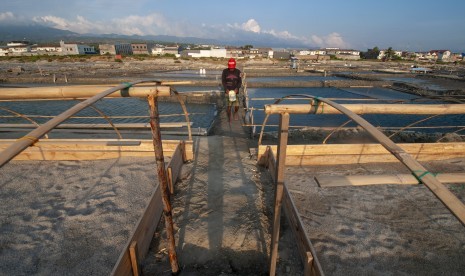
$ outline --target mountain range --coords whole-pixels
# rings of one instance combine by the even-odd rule
[[[256,47],[291,48],[300,48],[309,47],[297,40],[284,40],[268,34],[251,34],[240,39],[233,35],[223,39],[213,39],[193,37],[183,37],[164,35],[147,35],[143,36],[139,35],[103,34],[81,34],[65,30],[62,30],[36,24],[28,25],[0,25],[0,45],[5,45],[10,41],[20,41],[25,40],[34,43],[57,43],[61,40],[69,42],[100,43],[129,42],[154,42],[159,43],[198,44],[218,45],[229,46],[237,46],[252,45]]]

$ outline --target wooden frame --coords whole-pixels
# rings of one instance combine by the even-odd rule
[[[265,105],[265,110],[266,116],[264,122],[264,126],[269,115],[277,113],[280,117],[278,137],[276,169],[275,186],[275,199],[272,229],[270,275],[276,275],[277,248],[279,239],[279,220],[281,205],[283,197],[284,175],[285,167],[287,159],[287,149],[289,122],[289,113],[299,114],[318,113],[326,113],[323,108],[329,109],[331,114],[340,113],[344,114],[364,129],[391,154],[411,171],[414,176],[426,186],[463,225],[465,225],[465,204],[462,202],[428,171],[414,158],[402,148],[392,141],[376,128],[356,113],[411,114],[431,114],[439,111],[430,112],[429,105],[425,106],[413,107],[409,105],[374,105],[363,108],[363,105],[342,105],[327,99],[311,96],[303,95],[312,100],[311,104],[299,105],[277,105],[278,101],[273,105]],[[442,114],[461,114],[465,113],[465,105],[441,105],[435,107],[442,110]],[[259,164],[269,162],[258,159]],[[311,269],[306,268],[304,272],[311,273]],[[322,160],[318,160],[320,164],[326,164]],[[261,144],[261,135],[258,143]],[[306,265],[310,261],[304,261]]]
[[[316,252],[311,242],[305,232],[303,227],[303,223],[298,212],[294,202],[285,183],[284,183],[283,206],[284,212],[295,238],[301,260],[304,265],[304,275],[324,275],[322,268],[316,256]],[[276,181],[276,160],[272,148],[268,147],[266,154],[266,164],[264,164],[268,169],[273,181]]]
[[[110,159],[128,156],[145,157],[154,157],[152,140],[120,139],[43,139],[26,149],[16,156],[13,160],[87,160]],[[192,141],[162,140],[165,156],[172,156],[178,147],[182,155],[182,160],[187,161],[193,159],[193,145]],[[3,139],[0,142],[0,150],[7,148],[17,140]]]
[[[151,240],[162,215],[163,208],[160,185],[157,185],[153,193],[150,201],[148,205],[121,253],[119,258],[114,267],[111,275],[134,275],[133,270],[139,267],[139,265],[134,263],[134,256],[137,256],[137,259],[143,260],[147,254]],[[167,166],[167,170],[172,172],[171,173],[168,178],[170,185],[173,189],[182,168],[183,158],[181,151],[181,144],[178,144],[172,153],[170,161]],[[138,243],[136,247],[133,247],[134,243]],[[131,254],[131,250],[136,252]]]
[[[352,164],[376,162],[398,162],[398,159],[381,145],[377,144],[317,144],[313,145],[287,145],[286,165],[292,166],[321,165]],[[399,147],[419,161],[443,160],[460,157],[465,157],[465,143],[454,142],[452,143],[412,143],[398,144]],[[266,157],[266,152],[269,146],[275,153],[277,146],[260,145],[258,148],[258,160],[259,164],[263,164],[267,161],[262,160]]]
[[[384,185],[388,184],[403,185],[416,185],[421,183],[414,175],[410,174],[396,174],[394,175],[345,175],[339,176],[323,175],[315,176],[315,180],[320,187],[328,187],[351,186],[376,185]],[[465,173],[441,173],[436,175],[436,177],[440,182],[445,183],[465,183]]]

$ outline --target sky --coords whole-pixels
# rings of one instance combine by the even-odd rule
[[[446,50],[457,52],[465,52],[465,1],[461,0],[391,0],[387,1],[365,0],[343,0],[317,1],[311,0],[265,1],[237,0],[232,1],[136,0],[94,0],[88,1],[64,0],[2,0],[0,7],[0,24],[38,24],[79,33],[139,35],[168,35],[184,37],[196,37],[223,40],[255,38],[255,40],[263,38],[298,42],[311,49],[327,47],[336,47],[363,51],[376,46],[383,50],[391,47],[395,50],[415,51]]]

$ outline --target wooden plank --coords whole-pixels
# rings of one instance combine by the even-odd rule
[[[139,270],[139,265],[137,255],[137,243],[136,241],[132,241],[129,248],[129,252],[131,260],[132,271],[134,276],[138,276],[140,275]]]
[[[182,148],[183,158],[184,162],[189,161],[194,159],[194,150],[195,150],[193,141],[191,140],[185,140],[183,141],[182,142]]]
[[[137,242],[137,255],[140,259],[144,259],[148,251],[153,235],[160,220],[163,210],[160,185],[157,185],[145,210],[135,227],[119,257],[110,275],[124,276],[133,275],[132,268],[131,258],[129,253],[129,249],[133,241]]]
[[[283,207],[291,229],[294,235],[301,259],[304,265],[305,275],[324,275],[323,271],[316,255],[316,251],[313,246],[305,231],[304,225],[301,219],[294,202],[292,199],[286,184],[284,186]],[[306,267],[311,264],[308,262],[312,263],[310,267]]]
[[[341,106],[356,114],[402,114],[421,115],[444,114],[465,114],[465,104],[342,104]],[[284,112],[295,114],[343,114],[340,110],[324,102],[327,99],[321,99],[318,103],[313,105],[307,104],[275,104],[265,105],[265,114],[280,114]]]
[[[150,157],[154,156],[153,147],[153,142],[149,140],[126,139],[122,140],[116,139],[98,139],[94,140],[90,139],[86,140],[74,139],[67,140],[56,139],[50,140],[44,139],[27,148],[13,159],[16,160],[86,160],[109,159],[127,156],[146,157]],[[165,140],[163,143],[164,155],[169,157],[173,154],[180,142],[175,140]],[[0,150],[5,149],[16,140],[0,140]],[[192,156],[193,152],[188,154]]]
[[[181,145],[178,145],[178,146],[174,152],[171,157],[171,159],[167,166],[168,179],[169,185],[169,189],[171,194],[174,194],[174,189],[175,191],[174,185],[176,182],[181,171],[183,163],[183,159],[181,149]]]
[[[377,144],[320,144],[318,145],[288,145],[286,161],[287,165],[295,166],[318,165],[352,164],[378,162],[398,162],[398,159],[394,156],[381,145]],[[425,143],[415,144],[411,143],[409,144],[399,144],[397,145],[417,160],[421,161],[444,160],[461,157],[465,157],[465,143]],[[266,150],[267,145],[260,145],[258,149],[258,160],[261,160]],[[276,146],[270,146],[276,152]]]
[[[307,257],[304,263],[304,274],[305,276],[309,276],[316,275],[312,272],[313,264],[313,254],[312,256],[311,252],[307,252]]]
[[[379,154],[390,153],[382,145],[376,144],[312,144],[310,145],[288,145],[287,154],[290,155],[316,155],[339,154],[348,154],[346,155],[355,154],[357,155],[362,154]],[[397,145],[410,153],[414,155],[424,153],[434,154],[443,153],[444,151],[459,152],[465,152],[465,143],[461,142],[451,142],[449,143],[399,143]],[[263,154],[269,145],[260,145],[258,151],[259,156]],[[277,146],[271,145],[270,147],[276,152]]]
[[[267,157],[268,162],[268,166],[267,166],[273,181],[274,183],[276,180],[276,160],[274,152],[271,148],[269,148],[268,153],[268,159]]]
[[[277,150],[276,174],[274,202],[274,207],[272,229],[271,249],[270,266],[270,275],[273,276],[276,274],[276,264],[278,256],[279,235],[280,227],[281,208],[283,195],[284,186],[285,170],[286,150],[288,138],[289,120],[290,116],[287,112],[280,115],[278,140],[279,142]]]
[[[109,124],[61,124],[57,126],[56,125],[55,129],[112,129],[113,127]],[[119,124],[114,124],[115,127],[119,129],[143,129],[150,128],[150,123],[121,123]],[[179,128],[188,126],[187,122],[171,122],[169,123],[160,123],[161,128]],[[0,124],[0,128],[36,128],[37,126],[33,124]],[[191,121],[190,125],[194,124]]]
[[[313,258],[314,254],[316,257],[316,252],[313,246],[307,236],[304,230],[303,223],[301,220],[296,207],[288,190],[287,185],[284,185],[283,204],[284,211],[290,225],[295,238],[296,238],[296,244],[298,245],[299,253],[304,264],[311,262],[311,269],[306,271],[310,271],[310,275],[324,275],[321,266],[316,258],[314,263]],[[276,161],[274,153],[272,148],[268,148],[267,153],[267,167],[270,174],[273,180],[276,181]],[[309,260],[308,252],[314,252],[309,254],[311,254],[312,260]]]
[[[323,175],[315,176],[316,181],[320,187],[354,186],[373,185],[385,185],[389,184],[406,185],[416,185],[420,183],[416,177],[411,174],[397,174],[393,175],[355,175],[335,176]],[[443,183],[465,183],[465,173],[443,173],[435,174],[433,173],[438,180]]]

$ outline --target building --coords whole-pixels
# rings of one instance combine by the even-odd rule
[[[303,61],[316,61],[329,60],[329,55],[326,55],[326,50],[322,49],[315,49],[313,50],[300,50],[295,52],[294,56]]]
[[[453,60],[452,61],[451,51],[447,50],[433,50],[429,52],[433,59],[433,60],[445,62],[452,62]]]
[[[116,46],[115,47],[116,55],[133,55],[132,48],[131,44],[127,43],[118,43],[114,45]]]
[[[337,59],[348,60],[359,60],[360,58],[360,51],[356,50],[349,49],[331,48],[326,48],[320,51],[325,51],[326,55],[333,56],[337,58]]]
[[[135,55],[148,55],[149,53],[148,49],[147,44],[143,43],[131,43],[132,54],[133,53]]]
[[[251,48],[248,50],[244,51],[244,55],[248,57],[249,58],[253,59],[257,57],[261,57],[261,54],[259,49],[255,48]]]
[[[169,54],[167,55],[172,55],[179,56],[179,46],[177,45],[173,46],[166,46],[163,51],[164,55]]]
[[[380,50],[379,54],[377,58],[377,59],[381,60],[385,58],[387,50]],[[393,55],[400,58],[403,56],[403,51],[396,50],[392,50]]]
[[[0,56],[8,56],[9,54],[8,47],[4,46],[0,46]]]
[[[205,50],[183,50],[181,53],[181,57],[203,58],[207,58],[211,57],[216,58],[226,58],[227,53],[226,49],[222,48],[211,48],[213,49]]]
[[[283,50],[279,50],[277,51],[273,51],[273,57],[271,58],[276,59],[285,60],[289,60],[291,56],[291,53],[289,51]]]
[[[228,58],[243,58],[243,50],[239,48],[238,48],[228,47],[230,48],[226,48],[226,54]]]
[[[7,43],[7,49],[8,53],[5,55],[12,56],[17,56],[29,54],[31,53],[31,47],[28,41],[12,41]]]
[[[99,49],[100,55],[116,55],[116,49],[115,45],[111,44],[99,44]]]
[[[44,44],[42,45],[33,45],[31,48],[31,52],[35,53],[38,55],[60,55],[62,54],[62,50],[61,46],[57,44],[55,45],[48,44]]]
[[[259,54],[260,54],[262,58],[271,58],[269,57],[274,55],[273,54],[272,48],[258,48]]]
[[[153,55],[160,56],[164,54],[164,49],[165,47],[161,45],[156,45],[152,47],[149,50],[150,54]]]
[[[92,54],[96,54],[95,48],[91,46],[84,44],[70,43],[66,43],[62,40],[61,42],[60,40],[60,46],[62,49],[62,54],[65,55],[81,55]]]

